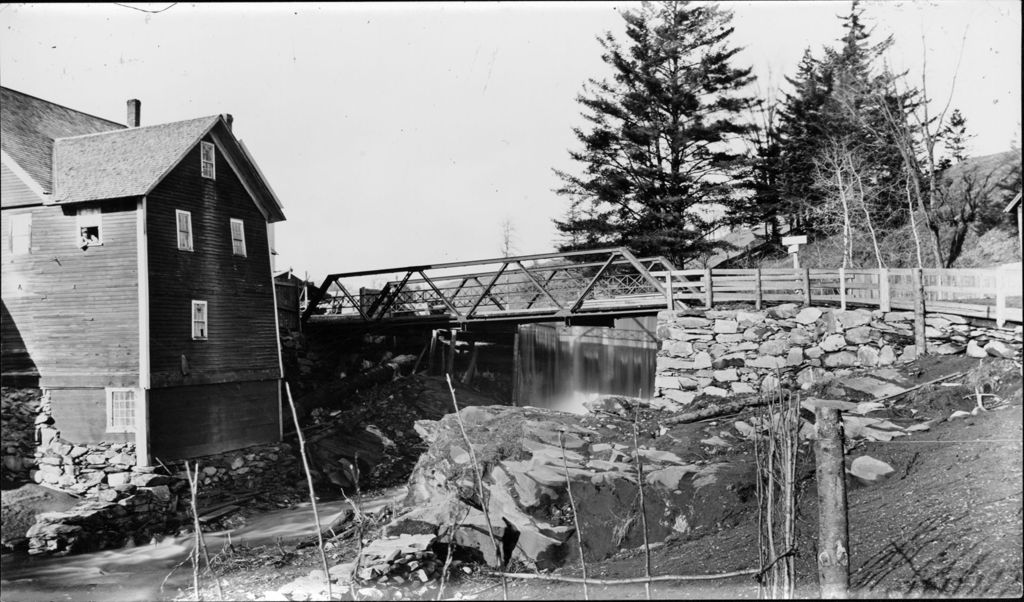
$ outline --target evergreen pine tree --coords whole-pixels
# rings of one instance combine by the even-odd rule
[[[602,58],[614,71],[610,80],[591,79],[577,100],[585,109],[586,127],[573,130],[583,149],[570,151],[570,157],[583,168],[579,176],[555,169],[564,184],[556,193],[569,197],[572,205],[565,218],[555,224],[566,240],[559,249],[566,250],[623,244],[644,255],[663,255],[681,263],[685,258],[706,252],[714,245],[701,237],[717,223],[703,211],[710,205],[726,203],[731,197],[731,184],[744,158],[726,143],[749,129],[738,118],[749,101],[739,93],[752,79],[749,69],[736,69],[729,64],[738,49],[729,46],[731,14],[713,5],[665,2],[657,4],[644,3],[639,10],[623,12],[628,41],[624,46],[609,32],[600,40],[605,52]]]
[[[968,156],[968,144],[973,135],[967,133],[966,120],[958,109],[954,109],[947,124],[943,128],[941,134],[945,150],[947,154],[939,163],[939,169],[945,169],[954,164],[964,161]]]

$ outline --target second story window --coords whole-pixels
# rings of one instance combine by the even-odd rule
[[[230,221],[230,228],[231,234],[233,255],[245,257],[246,255],[246,249],[244,229],[244,224],[242,220],[232,218]]]
[[[31,213],[18,213],[10,215],[9,236],[9,249],[12,255],[20,255],[30,253],[31,241]]]
[[[207,340],[208,326],[207,302],[198,300],[192,300],[192,338],[195,340]]]
[[[213,143],[203,141],[200,143],[201,153],[201,174],[203,178],[215,179],[215,147]]]
[[[176,210],[177,234],[177,248],[180,250],[193,251],[193,242],[191,212],[180,210]]]
[[[90,208],[79,208],[77,212],[77,230],[79,241],[79,246],[84,250],[91,246],[98,246],[103,244],[102,237],[102,215],[99,207],[92,207]]]

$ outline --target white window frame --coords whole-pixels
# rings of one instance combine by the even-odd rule
[[[10,216],[8,238],[8,249],[12,255],[25,255],[31,253],[32,212],[23,212],[21,213],[12,213]]]
[[[132,388],[106,388],[106,432],[111,433],[132,433],[136,432],[136,418],[137,402],[139,398],[139,393],[138,389]],[[124,421],[120,424],[115,424],[115,402],[114,397],[116,393],[131,393],[130,420]]]
[[[201,141],[200,146],[201,173],[202,177],[216,180],[216,157],[215,146],[212,142]]]
[[[103,240],[102,211],[100,207],[81,207],[77,209],[76,218],[76,238],[78,241],[78,246],[84,249],[94,246],[101,246],[104,244]],[[96,241],[88,240],[83,236],[82,230],[85,228],[92,228],[96,227]]]
[[[178,250],[190,251],[194,251],[194,233],[192,224],[191,213],[190,211],[179,210],[175,209],[175,227],[177,246]],[[182,241],[181,219],[183,215],[186,219],[187,225],[187,239],[183,247]]]
[[[244,221],[236,218],[230,218],[229,221],[233,255],[237,256],[246,257],[247,255],[244,225]],[[236,224],[238,227],[238,232],[240,236],[238,240],[239,245],[236,246],[235,229]]]
[[[193,340],[207,340],[209,336],[209,321],[208,302],[204,300],[191,300],[191,319],[190,321]],[[201,320],[197,319],[197,309],[201,307],[203,316]],[[202,328],[196,328],[201,322]]]

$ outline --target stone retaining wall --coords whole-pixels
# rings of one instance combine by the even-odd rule
[[[823,372],[844,368],[885,366],[916,359],[913,312],[883,312],[879,310],[858,309],[846,311],[824,307],[799,307],[794,303],[757,311],[748,308],[665,311],[659,312],[657,334],[662,343],[658,356],[655,384],[657,404],[671,408],[688,405],[701,396],[721,397],[756,393],[777,388],[780,384],[799,385],[820,380]],[[944,314],[929,314],[926,318],[929,353],[944,354],[966,353],[974,357],[1020,357],[1022,342],[1021,326],[1011,330],[971,326],[963,317]]]

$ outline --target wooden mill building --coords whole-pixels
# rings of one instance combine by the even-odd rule
[[[50,395],[55,425],[66,439],[77,443],[135,441],[140,463],[204,455],[278,440],[281,434],[280,385],[282,374],[272,271],[272,224],[284,219],[281,204],[243,143],[233,134],[231,115],[218,115],[142,127],[140,101],[129,100],[126,126],[6,88],[2,88],[2,191],[2,377],[5,385],[38,386]]]

